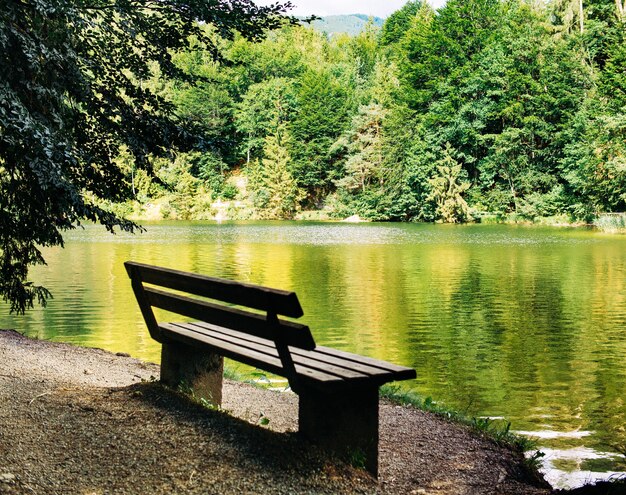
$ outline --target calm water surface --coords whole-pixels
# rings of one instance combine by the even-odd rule
[[[511,420],[513,429],[539,439],[549,481],[556,486],[575,486],[589,480],[626,471],[625,458],[614,452],[626,449],[626,237],[604,235],[585,230],[506,226],[446,226],[391,224],[243,223],[175,223],[149,224],[144,234],[112,236],[94,225],[66,234],[67,248],[46,250],[47,268],[36,270],[34,278],[51,289],[55,297],[45,310],[37,309],[22,317],[10,316],[4,306],[0,314],[0,328],[14,328],[36,337],[100,347],[154,361],[159,359],[159,346],[148,337],[122,264],[127,259],[297,291],[317,342],[414,367],[419,379],[406,385],[423,395],[470,414]]]

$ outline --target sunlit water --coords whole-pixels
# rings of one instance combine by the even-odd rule
[[[15,328],[32,336],[126,352],[143,359],[159,361],[159,346],[148,337],[122,264],[128,259],[297,291],[316,342],[414,367],[419,378],[407,385],[425,396],[472,415],[501,417],[512,422],[512,428],[535,438],[544,452],[547,478],[555,486],[573,486],[626,471],[625,459],[615,451],[626,450],[626,237],[609,236],[586,230],[506,226],[446,226],[394,224],[261,223],[161,223],[147,225],[147,232],[133,236],[125,234],[110,235],[94,225],[66,234],[66,248],[45,250],[49,267],[35,271],[33,278],[51,289],[55,297],[45,310],[35,310],[22,317],[9,316],[5,307],[0,315],[0,328]]]

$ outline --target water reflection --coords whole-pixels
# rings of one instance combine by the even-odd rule
[[[551,452],[547,465],[560,485],[579,483],[584,471],[626,471],[623,458],[608,454],[612,446],[626,446],[624,385],[626,376],[626,239],[580,230],[498,226],[364,225],[297,223],[153,223],[144,234],[111,236],[93,225],[68,234],[66,250],[48,249],[45,254],[50,267],[37,271],[34,278],[51,288],[56,297],[45,311],[35,310],[20,318],[0,316],[0,327],[13,327],[34,336],[127,352],[144,359],[158,360],[159,348],[149,337],[136,306],[122,262],[129,259],[297,291],[317,342],[415,367],[419,378],[410,385],[420,393],[472,414],[508,418],[515,429],[534,433],[543,447]],[[581,457],[572,463],[571,452]]]

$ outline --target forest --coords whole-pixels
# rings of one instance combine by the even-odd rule
[[[142,83],[173,104],[181,119],[193,125],[199,137],[192,150],[154,159],[154,177],[135,167],[131,158],[122,153],[118,160],[131,185],[135,200],[113,207],[119,214],[164,218],[342,218],[353,215],[376,221],[427,221],[460,222],[492,217],[517,221],[558,218],[568,221],[591,221],[602,213],[626,211],[626,14],[624,0],[555,0],[547,3],[521,0],[451,0],[437,12],[426,2],[414,0],[391,15],[380,29],[371,23],[357,35],[328,35],[305,25],[285,25],[257,43],[238,37],[223,40],[209,25],[202,26],[222,53],[217,61],[197,38],[173,57],[177,66],[197,82],[162,80],[157,65]]]

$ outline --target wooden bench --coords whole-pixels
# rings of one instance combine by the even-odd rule
[[[135,295],[151,336],[162,344],[161,381],[174,388],[184,383],[193,389],[195,394],[220,406],[222,394],[223,356],[287,378],[291,389],[299,395],[299,433],[311,441],[342,456],[357,460],[376,476],[378,468],[378,387],[386,382],[416,378],[416,373],[413,369],[354,354],[316,345],[308,327],[279,317],[300,318],[304,313],[295,293],[168,269],[129,261],[125,265]],[[157,308],[195,320],[191,322],[158,322],[152,308]]]

